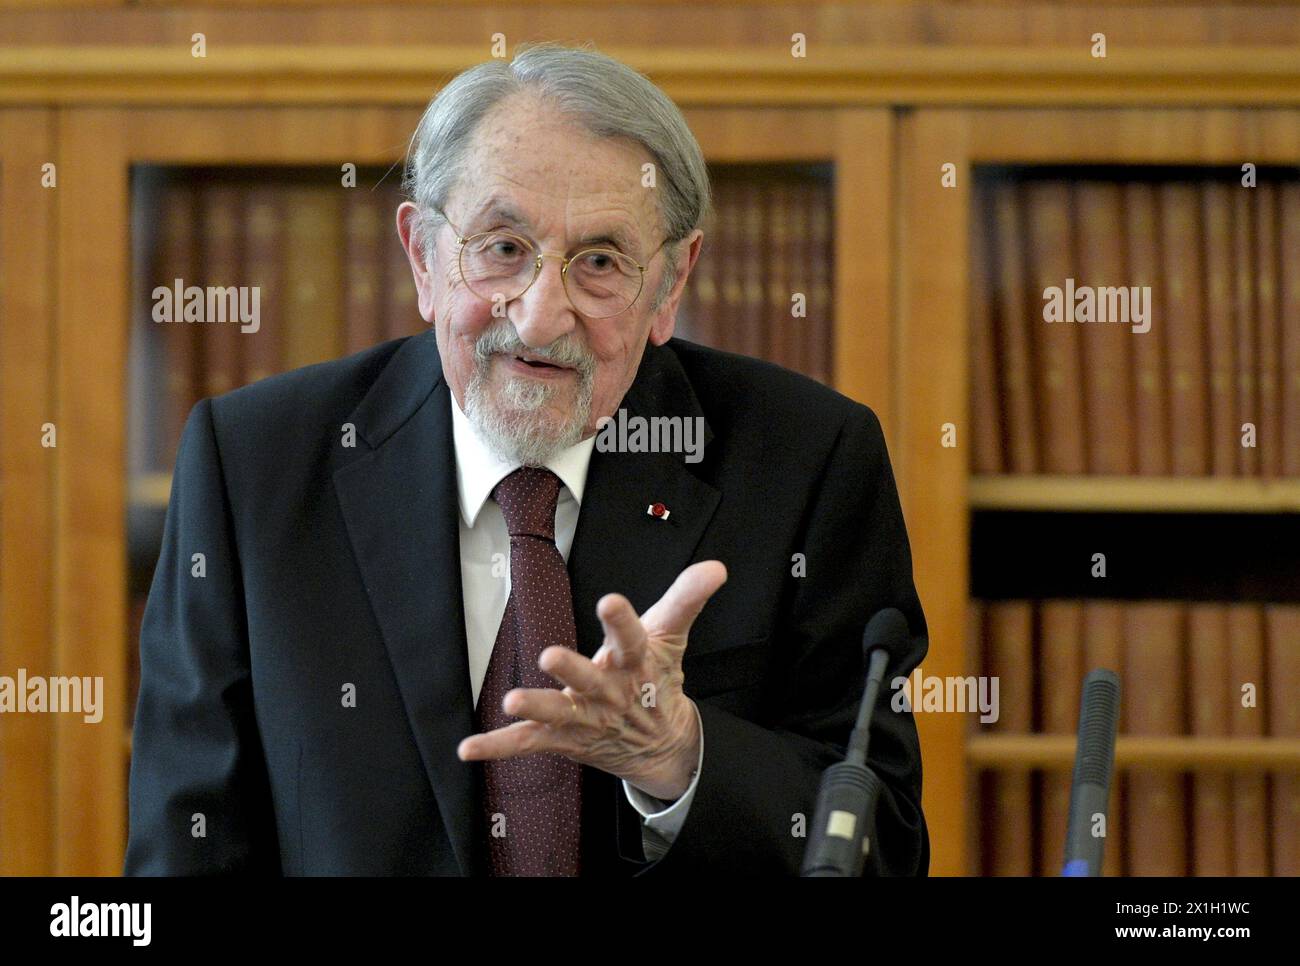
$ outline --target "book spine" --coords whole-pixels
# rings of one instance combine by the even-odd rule
[[[1033,296],[1038,297],[1038,314],[1030,316],[1036,336],[1032,344],[1038,349],[1036,397],[1043,441],[1042,471],[1051,474],[1082,475],[1086,470],[1085,440],[1089,431],[1084,417],[1079,324],[1073,320],[1073,307],[1066,298],[1064,320],[1050,323],[1043,318],[1042,308],[1048,288],[1070,289],[1071,268],[1076,264],[1071,227],[1072,203],[1070,183],[1060,181],[1042,181],[1028,185],[1029,245]]]
[[[834,227],[833,220],[834,200],[832,190],[828,185],[815,181],[810,183],[810,249],[808,260],[811,264],[812,290],[809,294],[809,316],[813,324],[806,342],[805,370],[808,375],[828,386],[832,385],[832,376],[834,345],[834,294],[831,282],[831,269],[834,263]]]
[[[1277,205],[1277,192],[1274,184],[1262,181],[1255,190],[1255,232],[1257,259],[1255,295],[1257,366],[1256,378],[1257,400],[1256,433],[1256,452],[1257,472],[1262,478],[1273,479],[1281,474],[1282,440],[1279,353],[1280,338],[1277,276],[1278,272]]]
[[[1237,411],[1234,377],[1236,372],[1235,309],[1233,277],[1234,261],[1232,189],[1223,184],[1211,183],[1204,186],[1204,231],[1203,238],[1207,296],[1210,434],[1211,471],[1213,475],[1229,477],[1236,474],[1239,431],[1234,424]]]
[[[970,246],[971,257],[970,298],[971,458],[971,470],[977,474],[997,474],[1003,472],[1002,445],[999,423],[999,395],[996,374],[997,357],[993,327],[992,301],[996,290],[991,261],[991,206],[988,188],[977,186],[975,202],[976,217],[972,220]]]
[[[287,368],[295,368],[339,357],[342,349],[342,308],[339,255],[342,243],[341,201],[337,191],[313,185],[294,186],[286,193],[287,216],[285,273],[288,280],[288,299],[285,308],[285,355]]]
[[[1237,476],[1256,478],[1259,474],[1258,432],[1260,421],[1258,390],[1256,379],[1258,368],[1256,277],[1259,271],[1255,224],[1256,190],[1236,189],[1233,195],[1233,268],[1234,314],[1236,350],[1236,371],[1233,383],[1235,396],[1236,416],[1233,422],[1233,431],[1236,436]],[[1255,440],[1246,440],[1247,425],[1255,427]]]
[[[990,726],[996,732],[1025,735],[1032,730],[1033,694],[1033,607],[1030,601],[1000,601],[987,604],[988,627],[983,656],[983,675],[999,679],[999,719]],[[986,808],[985,837],[987,852],[985,863],[987,874],[1003,876],[1027,876],[1033,873],[1032,834],[1032,784],[1029,772],[1009,769],[989,772],[984,783]]]
[[[284,366],[283,351],[285,290],[283,209],[280,186],[256,185],[251,187],[245,199],[244,236],[247,281],[258,291],[259,323],[256,331],[243,334],[246,382],[254,382],[280,372]]]
[[[1131,474],[1136,468],[1133,435],[1134,398],[1131,381],[1133,353],[1132,340],[1146,338],[1112,319],[1085,323],[1077,326],[1081,352],[1084,411],[1083,425],[1087,434],[1087,469],[1090,474],[1117,476]],[[1111,310],[1103,290],[1114,289],[1128,294],[1122,258],[1125,245],[1123,202],[1119,183],[1087,180],[1076,185],[1078,247],[1081,282],[1096,291],[1095,310],[1098,317]]]
[[[1209,425],[1208,368],[1205,333],[1206,321],[1201,255],[1197,243],[1206,237],[1202,227],[1201,197],[1196,184],[1173,181],[1160,185],[1161,215],[1160,248],[1165,279],[1166,309],[1152,326],[1167,328],[1168,349],[1169,431],[1173,475],[1183,477],[1200,477],[1209,474],[1210,462],[1207,429]]]
[[[1266,701],[1263,619],[1262,607],[1256,604],[1234,603],[1229,606],[1229,678],[1233,685],[1229,714],[1230,730],[1233,737],[1259,737],[1265,734],[1265,711],[1261,704]],[[1231,775],[1233,876],[1266,876],[1270,874],[1269,837],[1268,833],[1266,775],[1256,772],[1237,772]]]
[[[1280,357],[1281,369],[1280,398],[1281,450],[1281,475],[1291,478],[1300,477],[1300,271],[1295,270],[1300,263],[1300,183],[1291,182],[1283,186],[1280,193],[1281,209],[1279,244],[1280,264],[1286,268],[1279,273],[1280,289]]]
[[[165,417],[163,467],[170,469],[175,463],[178,447],[189,412],[201,397],[199,335],[197,324],[184,320],[183,304],[173,304],[172,318],[161,322],[165,378]],[[189,184],[178,181],[162,187],[160,195],[161,223],[158,248],[150,291],[157,287],[182,291],[198,283],[198,225],[195,192]]]
[[[1164,477],[1171,475],[1172,469],[1168,402],[1169,392],[1165,379],[1166,341],[1169,337],[1169,317],[1156,318],[1157,299],[1163,296],[1159,266],[1160,250],[1158,236],[1156,187],[1146,182],[1130,182],[1124,186],[1123,204],[1126,220],[1128,279],[1132,286],[1151,292],[1152,300],[1148,304],[1150,326],[1146,332],[1132,332],[1133,393],[1135,420],[1134,434],[1135,452],[1134,469],[1138,475]]]
[[[204,372],[203,391],[209,397],[230,391],[242,383],[242,367],[240,346],[239,291],[244,281],[242,250],[239,233],[242,199],[240,186],[227,181],[204,185],[201,196],[200,235],[203,271],[207,288],[206,306],[209,314],[200,330],[204,349]]]
[[[1183,734],[1185,681],[1183,649],[1185,616],[1183,605],[1166,602],[1134,602],[1126,608],[1124,652],[1128,732],[1138,736],[1170,736]],[[1183,876],[1187,874],[1185,833],[1186,819],[1181,776],[1160,772],[1134,771],[1127,778],[1129,824],[1126,835],[1130,874],[1141,876]]]
[[[769,320],[766,311],[766,296],[763,277],[764,267],[765,236],[762,191],[757,183],[746,180],[741,193],[742,245],[741,250],[743,289],[743,353],[753,358],[765,358],[767,353]]]
[[[1008,471],[1019,474],[1034,474],[1044,467],[1039,451],[1039,437],[1035,408],[1033,375],[1035,370],[1031,348],[1036,316],[1030,313],[1039,304],[1028,284],[1025,269],[1026,249],[1021,196],[1014,185],[1000,184],[992,189],[995,238],[992,253],[996,263],[995,331],[1000,363],[999,372],[1005,406],[1004,444]]]
[[[797,351],[795,330],[790,312],[790,282],[788,266],[789,234],[785,198],[786,186],[776,179],[762,185],[760,197],[764,219],[764,246],[761,250],[765,259],[763,313],[766,331],[766,344],[765,357],[783,367],[797,370],[798,364],[794,357]]]
[[[1195,736],[1224,738],[1229,735],[1228,711],[1231,692],[1228,645],[1227,605],[1213,602],[1189,604],[1188,627],[1189,708],[1191,732]],[[1229,775],[1203,769],[1192,776],[1192,873],[1198,876],[1223,876],[1232,874],[1231,842],[1232,834],[1229,801]]]
[[[731,178],[720,186],[720,204],[719,231],[724,281],[720,289],[721,297],[720,329],[718,333],[718,348],[731,352],[744,354],[745,348],[743,332],[745,324],[745,289],[743,245],[743,198],[738,184]]]
[[[380,243],[384,234],[387,196],[359,188],[347,190],[344,205],[344,305],[343,314],[344,336],[344,353],[353,354],[381,341],[383,321],[382,292],[384,254]]]
[[[1300,604],[1273,604],[1265,607],[1269,693],[1269,733],[1275,737],[1295,739],[1300,737],[1300,649]],[[1275,774],[1272,779],[1273,875],[1278,876],[1300,876],[1300,774],[1292,771]]]

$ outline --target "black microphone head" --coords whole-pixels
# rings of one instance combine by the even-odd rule
[[[1088,674],[1083,684],[1074,770],[1072,780],[1066,837],[1065,862],[1062,874],[1066,876],[1101,876],[1106,826],[1097,824],[1097,818],[1106,819],[1118,726],[1120,715],[1121,687],[1118,675],[1109,669],[1097,668]]]
[[[877,648],[884,648],[893,655],[898,653],[906,644],[910,637],[910,632],[906,618],[898,608],[888,607],[877,612],[870,619],[865,628],[863,636],[863,645],[864,663],[868,661],[871,651]]]
[[[1090,781],[1109,788],[1113,765],[1115,744],[1120,714],[1120,697],[1121,687],[1118,675],[1109,669],[1096,668],[1086,676],[1082,689],[1074,781]]]

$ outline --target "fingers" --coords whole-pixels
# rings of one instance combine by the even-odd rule
[[[655,721],[637,702],[622,702],[612,708],[600,701],[552,688],[536,689],[512,689],[503,699],[503,709],[506,713],[525,719],[497,729],[463,739],[457,749],[458,756],[464,761],[498,759],[548,752],[572,754],[574,733],[594,729],[607,739],[633,733],[654,734]]]
[[[647,635],[645,628],[628,599],[620,594],[613,593],[603,596],[597,603],[597,615],[604,629],[605,639],[593,662],[599,667],[607,666],[622,670],[630,670],[640,666],[644,658]]]
[[[549,675],[581,696],[579,702],[584,698],[600,699],[617,706],[623,697],[623,683],[578,652],[559,646],[550,646],[540,654],[539,667]],[[507,708],[508,713],[516,713]]]
[[[555,727],[560,727],[577,722],[583,708],[582,697],[554,688],[537,689],[515,689],[507,693],[503,702],[503,709],[507,714]]]
[[[727,580],[726,566],[716,560],[697,562],[684,570],[660,599],[642,616],[642,623],[659,634],[671,637],[686,637],[694,621],[710,598]]]
[[[526,720],[484,733],[467,737],[460,742],[457,749],[458,756],[462,761],[499,759],[534,753],[545,750],[546,732],[545,726],[534,721]]]

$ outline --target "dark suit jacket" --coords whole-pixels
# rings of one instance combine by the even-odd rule
[[[456,758],[458,740],[474,732],[459,566],[458,506],[448,392],[432,332],[268,379],[194,406],[185,427],[141,639],[142,672],[131,768],[127,874],[487,874],[479,802],[481,765]],[[863,688],[862,631],[871,614],[889,605],[903,610],[913,636],[891,661],[886,679],[911,672],[927,651],[927,637],[897,495],[879,423],[871,410],[781,367],[675,340],[648,348],[624,404],[630,414],[704,416],[707,428],[703,462],[688,465],[680,454],[594,452],[569,561],[580,651],[592,656],[603,640],[594,605],[604,592],[619,591],[642,613],[692,561],[720,558],[730,577],[694,624],[684,661],[685,690],[701,708],[705,751],[698,788],[679,836],[663,859],[645,862],[638,817],[613,775],[583,767],[583,875],[798,873],[805,844],[796,815],[811,821],[820,774],[844,752]],[[911,714],[892,710],[885,690],[876,709],[870,761],[884,780],[868,872],[911,875],[929,870],[918,739]],[[657,500],[671,510],[666,522],[645,512]],[[346,685],[355,686],[355,707],[344,706]],[[355,445],[343,445],[348,423],[355,425]]]

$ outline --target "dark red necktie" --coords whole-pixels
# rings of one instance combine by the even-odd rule
[[[576,631],[570,582],[565,561],[554,543],[554,523],[561,480],[546,468],[522,467],[503,479],[491,494],[503,511],[509,533],[511,589],[476,708],[476,722],[481,732],[499,728],[519,720],[500,709],[505,694],[513,688],[555,688],[557,682],[537,666],[541,652],[554,644],[576,650]],[[577,876],[580,865],[581,765],[559,754],[536,754],[484,762],[484,799],[492,875]]]

